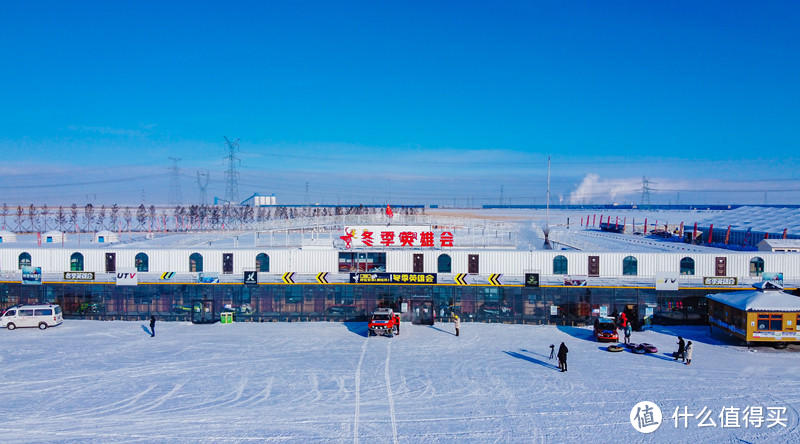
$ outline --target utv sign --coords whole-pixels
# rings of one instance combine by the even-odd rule
[[[116,272],[116,286],[134,286],[138,285],[138,272]]]

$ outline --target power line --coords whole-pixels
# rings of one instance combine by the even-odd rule
[[[207,204],[207,194],[206,192],[210,177],[210,172],[206,169],[198,170],[196,179],[200,192],[200,204]]]
[[[170,183],[169,194],[169,204],[182,204],[182,198],[179,178],[180,174],[178,166],[178,162],[182,159],[181,158],[170,157],[167,158],[173,162],[171,169]]]

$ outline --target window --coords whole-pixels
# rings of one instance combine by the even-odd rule
[[[763,275],[764,269],[764,260],[760,257],[755,257],[750,260],[749,267],[749,275],[752,277],[759,277]]]
[[[7,317],[15,316],[16,314],[16,310],[7,310],[4,316],[9,316]]]
[[[339,272],[386,272],[386,253],[361,253],[339,252]]]
[[[38,309],[34,311],[34,315],[37,316],[52,316],[52,309]]]
[[[18,260],[18,265],[20,270],[24,267],[30,267],[32,263],[31,256],[28,252],[24,252],[19,255]]]
[[[269,257],[266,253],[261,253],[256,256],[256,261],[255,265],[256,271],[261,272],[269,272]]]
[[[687,257],[683,257],[680,262],[680,275],[695,275],[695,268],[694,259]]]
[[[638,273],[638,262],[636,258],[632,256],[628,256],[623,259],[623,276],[636,276]]]
[[[560,275],[564,275],[568,274],[568,259],[564,256],[560,255],[553,258],[553,274]]]
[[[98,236],[98,243],[104,243],[105,237],[103,236]]]
[[[452,261],[450,256],[446,254],[442,254],[438,256],[437,263],[437,267],[438,273],[452,273]]]
[[[51,236],[47,236],[46,239],[46,243],[52,243],[53,241],[53,237]]]
[[[138,272],[149,272],[149,259],[147,254],[141,252],[135,255],[135,267]]]
[[[19,316],[33,316],[34,309],[25,309],[23,310],[19,310]]]
[[[782,314],[759,314],[758,317],[757,330],[776,331],[781,331],[783,328]]]
[[[189,272],[203,272],[203,260],[202,256],[198,253],[192,253],[189,258]]]
[[[76,252],[71,255],[70,260],[70,271],[84,271],[84,259],[82,254]]]
[[[55,313],[57,314],[61,314],[62,312],[62,311],[60,306],[56,306],[55,309]]]

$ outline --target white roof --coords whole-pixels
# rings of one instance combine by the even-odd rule
[[[750,290],[746,291],[740,291],[707,295],[707,298],[744,311],[778,311],[787,312],[800,311],[800,297],[795,296],[781,291],[769,291]]]
[[[787,247],[800,248],[800,239],[765,239],[759,242],[759,246],[762,244],[767,245],[774,248],[785,248]]]

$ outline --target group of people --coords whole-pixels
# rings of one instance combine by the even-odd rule
[[[624,341],[625,345],[630,343],[630,339],[632,332],[632,327],[630,322],[627,318],[625,311],[619,317],[619,325],[623,331],[624,335]]]
[[[686,365],[690,365],[691,363],[693,351],[692,341],[685,342],[681,336],[678,336],[678,350],[675,354],[674,360],[676,361],[680,358]]]

